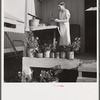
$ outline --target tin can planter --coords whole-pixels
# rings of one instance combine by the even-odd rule
[[[66,52],[61,52],[60,57],[64,59],[66,58]]]
[[[50,58],[50,51],[46,51],[45,53],[44,51],[44,58]]]
[[[37,53],[36,56],[38,58],[43,58],[43,53]]]
[[[56,52],[56,58],[60,58],[60,53],[58,52]]]
[[[51,58],[55,58],[55,53],[53,52],[51,52],[50,55]]]
[[[67,54],[67,58],[71,60],[75,59],[74,58],[74,51],[68,51]]]
[[[32,52],[33,50],[33,48],[29,48],[31,49],[28,49],[28,57],[34,57],[34,53]]]

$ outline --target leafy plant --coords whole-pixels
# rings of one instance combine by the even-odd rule
[[[59,74],[62,72],[61,65],[56,65],[58,66],[52,67],[49,71],[41,70],[41,71],[39,75],[40,76],[34,77],[33,76],[33,72],[31,69],[32,73],[30,75],[26,75],[24,71],[22,72],[18,72],[18,76],[21,82],[50,82],[57,81],[58,83],[59,79]]]
[[[44,50],[44,52],[49,51],[51,51],[51,46],[53,45],[49,44],[46,44],[46,42],[43,46]]]
[[[49,82],[58,81],[59,80],[58,76],[62,71],[61,66],[59,65],[57,66],[56,66],[52,68],[48,71],[42,70],[40,74],[40,82]]]
[[[66,52],[67,50],[67,49],[66,45],[60,45],[62,46],[58,46],[60,47],[58,48],[60,52]]]
[[[36,51],[38,53],[43,53],[44,52],[44,48],[43,45],[39,45]]]
[[[32,51],[33,53],[37,51],[35,50],[38,50],[39,46],[39,38],[37,36],[35,39],[32,32],[30,32],[26,34],[25,42],[26,40],[25,45],[27,48],[32,48],[34,50]]]
[[[33,48],[38,46],[38,42],[39,38],[38,37],[34,38],[33,33],[31,31],[27,33],[26,34],[25,42],[26,40],[25,44],[26,42],[25,46],[28,48]]]
[[[57,42],[56,42],[52,44],[51,47],[51,52],[55,52],[57,48]]]
[[[73,43],[68,45],[69,46],[66,46],[67,51],[75,51],[75,52],[79,51],[81,42],[80,43],[80,38],[76,37]]]
[[[22,72],[18,72],[18,78],[19,78],[21,82],[32,82],[32,79],[33,71],[31,75],[26,75],[24,71]]]

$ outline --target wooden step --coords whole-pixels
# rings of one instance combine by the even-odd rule
[[[82,64],[78,69],[79,72],[97,72],[97,64],[95,63],[90,64],[92,63],[88,64]]]
[[[78,77],[77,80],[77,82],[97,82],[97,79],[96,78],[84,77]]]

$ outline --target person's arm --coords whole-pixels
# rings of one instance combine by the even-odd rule
[[[55,21],[60,23],[61,22],[68,22],[70,18],[70,14],[68,10],[66,10],[66,19],[63,20],[55,19]]]
[[[63,20],[55,19],[55,21],[60,23],[61,22],[68,22],[68,19]]]

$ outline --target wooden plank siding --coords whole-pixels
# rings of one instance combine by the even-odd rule
[[[37,15],[40,19],[42,17],[41,14],[41,9],[42,7],[41,2],[40,2],[37,0],[33,1],[35,2],[35,11],[36,17]]]
[[[37,12],[38,17],[41,17],[43,23],[47,23],[47,25],[50,20],[52,16],[53,19],[54,18],[58,18],[58,14],[57,5],[63,0],[44,0],[41,2],[37,1],[39,0],[30,0],[28,2],[28,12],[30,12],[34,14]],[[81,43],[81,52],[84,53],[85,47],[85,24],[84,26],[85,22],[84,24],[85,17],[83,16],[85,16],[84,12],[85,14],[84,5],[84,0],[64,0],[62,1],[66,3],[66,8],[70,11],[71,15],[70,24],[76,24],[80,25],[80,29]],[[21,34],[16,34],[16,35],[12,33],[9,33],[10,37],[13,39],[19,39],[19,38],[24,36]],[[5,47],[9,47],[10,45],[7,38],[5,36]],[[38,7],[34,8],[34,1],[35,1],[35,6],[36,6]],[[36,11],[33,10],[35,9]],[[32,5],[33,7],[31,7]]]
[[[46,5],[46,1],[48,0],[42,2],[42,20],[45,24],[47,19],[46,16],[47,16],[46,13],[47,12]]]
[[[10,37],[11,41],[16,40],[23,40],[24,42],[24,34],[19,33],[7,32],[8,36]],[[4,33],[4,46],[5,50],[7,48],[12,48],[11,44],[6,35]],[[19,42],[15,43],[15,46],[23,46],[23,44],[21,43],[17,43]]]
[[[70,11],[71,15],[70,24],[76,24],[80,25],[80,31],[81,35],[80,33],[81,37],[81,52],[84,53],[85,47],[85,24],[84,26],[85,22],[84,24],[85,16],[84,18],[85,14],[84,5],[84,0],[63,0],[63,2],[67,3],[66,4],[66,8]],[[48,23],[50,19],[50,18],[51,13],[53,18],[57,18],[58,16],[58,12],[57,7],[58,3],[62,1],[62,0],[43,0],[42,5],[42,19],[44,23]]]

